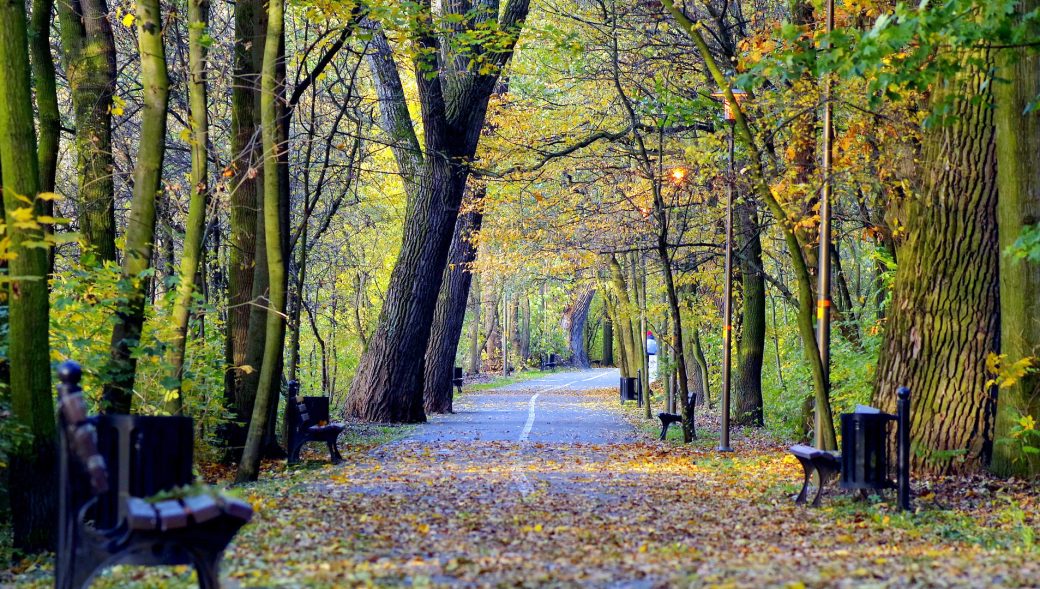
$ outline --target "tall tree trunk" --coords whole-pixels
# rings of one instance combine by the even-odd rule
[[[167,394],[166,411],[172,414],[180,414],[183,410],[182,392],[180,387],[186,350],[188,325],[199,267],[206,222],[205,218],[209,195],[208,170],[208,119],[206,74],[207,70],[207,49],[202,36],[207,34],[210,8],[209,0],[188,0],[189,63],[189,97],[191,128],[191,193],[175,304],[173,308],[174,333],[167,358],[178,387]]]
[[[937,472],[975,469],[991,449],[994,401],[985,368],[987,355],[997,349],[999,334],[997,202],[995,143],[989,74],[965,60],[962,70],[934,85],[933,103],[950,107],[948,122],[925,131],[923,142],[921,185],[903,206],[899,220],[907,229],[898,251],[899,262],[892,294],[892,304],[877,370],[875,402],[885,410],[894,411],[898,386],[909,386],[911,393],[911,436],[914,447],[912,454],[915,465]]]
[[[17,254],[8,260],[8,280],[5,285],[8,310],[8,356],[12,417],[32,436],[12,449],[10,462],[11,510],[15,546],[26,551],[40,551],[53,547],[56,525],[56,487],[53,480],[57,465],[53,395],[50,385],[48,271],[49,257],[47,248],[36,245],[43,240],[43,230],[18,223],[19,213],[29,206],[34,217],[42,214],[44,209],[39,198],[39,171],[34,123],[25,2],[8,2],[0,5],[0,167],[2,175],[4,209],[10,252]],[[22,198],[28,198],[33,204],[27,205]]]
[[[227,173],[231,175],[228,292],[227,348],[229,369],[225,383],[225,396],[243,421],[251,414],[251,405],[245,408],[244,381],[249,373],[255,373],[260,366],[248,364],[250,318],[253,310],[254,271],[259,266],[266,273],[256,256],[257,241],[259,197],[257,176],[263,172],[257,158],[256,136],[259,69],[262,58],[265,19],[261,19],[262,6],[259,0],[240,0],[235,3],[234,73],[232,86],[231,133],[231,164]]]
[[[85,246],[93,251],[92,256],[84,256],[84,261],[93,257],[99,262],[116,261],[114,201],[114,161],[112,145],[112,111],[118,106],[113,103],[116,80],[116,51],[106,0],[59,0],[57,4],[66,72],[75,114],[78,180],[79,224]]]
[[[622,340],[621,350],[625,357],[622,376],[629,377],[635,377],[642,364],[639,358],[641,347],[636,340],[635,329],[633,324],[632,313],[633,306],[629,297],[623,269],[614,255],[608,260],[610,275],[609,284],[617,301],[615,306],[618,317],[619,331],[619,336]]]
[[[290,332],[288,381],[297,380],[300,349],[300,344],[302,309],[309,248],[307,242],[308,232],[308,221],[304,219],[299,242],[299,255],[296,265],[296,274],[293,284],[294,291],[290,307],[289,326]]]
[[[346,404],[347,413],[364,420],[382,422],[424,422],[422,363],[415,360],[424,357],[452,237],[469,171],[468,162],[474,157],[486,117],[488,103],[527,16],[530,0],[509,0],[498,10],[466,10],[463,14],[450,13],[461,7],[453,3],[441,3],[441,11],[458,16],[457,29],[482,28],[497,18],[497,29],[507,34],[489,56],[490,72],[478,73],[465,55],[452,56],[453,39],[434,39],[424,26],[435,17],[429,13],[416,18],[423,23],[423,31],[416,31],[417,53],[415,66],[417,94],[422,105],[423,138],[421,144],[411,118],[392,49],[382,30],[375,29],[368,59],[379,101],[381,125],[386,133],[405,186],[408,203],[400,252],[389,282],[378,325],[359,364]]]
[[[143,323],[147,280],[142,274],[150,268],[155,234],[156,202],[160,194],[165,146],[168,97],[168,83],[159,0],[139,0],[137,4],[137,29],[141,63],[142,103],[142,120],[137,158],[134,173],[134,189],[126,234],[126,242],[122,273],[125,280],[132,285],[124,307],[118,310],[111,340],[111,356],[109,366],[110,381],[104,387],[105,410],[110,413],[130,413],[137,361],[132,352],[140,340]]]
[[[31,56],[33,81],[35,86],[36,102],[39,115],[38,154],[39,178],[39,191],[52,193],[55,189],[55,182],[59,152],[60,134],[60,114],[57,95],[55,65],[51,50],[51,25],[54,0],[33,0],[29,39]],[[49,215],[53,208],[53,201],[47,200],[44,206]]]
[[[483,199],[485,188],[481,185],[471,188],[470,204],[475,206],[457,218],[445,273],[435,309],[429,342],[425,354],[425,373],[423,379],[425,411],[429,413],[452,413],[452,381],[456,355],[462,332],[466,306],[472,281],[472,263],[476,260],[477,250],[474,237],[480,230],[483,218],[478,205]]]
[[[762,272],[762,251],[756,206],[752,201],[737,206],[737,224],[740,244],[739,259],[743,298],[742,317],[737,345],[737,355],[734,373],[733,422],[740,425],[763,426],[762,370],[765,340],[765,284]]]
[[[1001,252],[1006,252],[1027,226],[1035,230],[1040,219],[1040,120],[1034,102],[1040,91],[1040,55],[1030,49],[1003,50],[999,56],[1001,69],[995,91],[997,101],[996,120],[999,200],[997,208]],[[1005,254],[1000,256],[1000,283],[1001,351],[1011,362],[1031,357],[1035,365],[1040,349],[1040,265],[1031,260],[1016,259]],[[1012,434],[1020,418],[1027,415],[1040,420],[1040,374],[1033,372],[999,392],[992,469],[1000,475],[1033,476],[1040,472],[1040,456],[1022,451]],[[1017,6],[1018,18],[1040,8],[1039,0],[1025,0]],[[1037,38],[1038,28],[1035,23],[1031,26],[1032,38]],[[1036,447],[1035,441],[1027,440],[1027,444]]]
[[[282,0],[270,0],[268,4],[268,20],[263,65],[261,73],[261,99],[260,108],[264,163],[264,237],[269,283],[270,299],[267,314],[265,344],[257,391],[242,458],[236,477],[237,482],[255,481],[258,477],[263,441],[267,433],[272,405],[277,406],[277,398],[273,399],[274,385],[278,378],[281,367],[280,359],[284,345],[286,297],[282,234],[284,230],[280,208],[281,192],[280,186],[282,173],[279,169],[280,151],[285,148],[280,141],[279,120],[276,102],[279,98],[278,70],[283,48],[284,7]]]
[[[473,310],[470,327],[470,336],[469,369],[469,374],[478,374],[481,369],[481,351],[480,332],[482,305],[481,297],[482,295],[481,282],[478,276],[473,276],[472,281],[471,294],[472,306]]]
[[[584,336],[590,307],[596,291],[594,287],[586,285],[579,292],[565,312],[561,324],[568,332],[569,349],[573,363],[576,368],[586,369],[590,367],[590,362]]]
[[[733,95],[733,83],[719,66],[702,32],[702,23],[693,20],[681,10],[674,0],[662,0],[663,5],[694,43],[713,81],[721,87],[735,119],[733,129],[749,151],[751,184],[755,193],[768,207],[781,229],[790,257],[797,287],[798,313],[797,323],[804,355],[810,366],[813,382],[815,409],[815,421],[814,442],[817,447],[827,450],[837,450],[837,443],[830,400],[830,391],[826,373],[816,341],[814,322],[816,300],[813,291],[813,283],[802,245],[797,233],[797,216],[791,216],[773,192],[768,179],[768,173],[764,158],[748,120]]]
[[[607,305],[604,299],[602,350],[601,359],[601,365],[606,367],[614,365],[613,349],[614,342],[613,325]]]

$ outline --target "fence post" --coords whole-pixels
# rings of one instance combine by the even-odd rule
[[[898,388],[897,392],[898,450],[897,478],[898,496],[899,509],[904,510],[910,510],[910,389],[904,386]]]

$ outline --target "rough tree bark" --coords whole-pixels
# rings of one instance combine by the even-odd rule
[[[168,99],[168,84],[160,3],[156,0],[139,0],[137,4],[137,31],[141,61],[142,107],[140,137],[134,172],[134,188],[126,234],[126,243],[122,271],[123,278],[131,285],[125,306],[117,311],[111,342],[111,354],[108,370],[110,377],[104,388],[105,411],[111,413],[130,413],[137,362],[131,351],[139,342],[144,319],[147,279],[141,276],[151,265],[155,229],[156,201],[160,193],[165,146]]]
[[[416,83],[423,125],[422,145],[412,122],[394,55],[383,31],[375,24],[369,62],[379,102],[381,124],[388,137],[404,183],[408,202],[400,253],[391,276],[377,327],[361,360],[345,404],[348,414],[371,422],[424,422],[422,362],[428,342],[433,315],[469,170],[484,124],[488,102],[526,18],[530,0],[508,0],[500,11],[498,1],[492,0],[471,8],[468,2],[448,1],[440,3],[441,12],[458,16],[443,39],[431,36],[433,14],[421,16],[422,30],[409,31],[414,36]],[[453,49],[453,33],[468,34],[497,20],[496,49],[482,54],[491,69],[472,67],[473,49],[458,55]]]
[[[231,175],[228,281],[227,361],[229,366],[225,383],[225,397],[243,420],[247,418],[242,381],[247,372],[254,372],[257,367],[243,368],[247,363],[249,325],[252,306],[254,274],[258,261],[256,257],[258,218],[257,212],[259,195],[257,176],[262,173],[261,163],[257,161],[257,121],[256,106],[259,99],[258,84],[266,18],[261,18],[262,6],[259,0],[239,0],[235,5],[235,34],[231,121],[231,163],[227,173]]]
[[[877,406],[894,413],[897,386],[910,386],[912,457],[915,466],[939,473],[977,468],[992,447],[994,399],[985,369],[987,355],[997,349],[999,333],[997,201],[995,135],[988,73],[966,62],[960,72],[934,84],[933,104],[948,105],[951,119],[924,132],[920,186],[896,212],[900,223],[906,227],[905,237],[897,245],[899,263],[893,288],[891,309],[879,359],[874,395]]]
[[[112,115],[116,76],[116,51],[106,0],[58,0],[57,5],[66,73],[75,115],[78,180],[79,226],[86,247],[93,250],[93,255],[98,262],[116,261],[114,202],[114,161],[112,145]]]
[[[43,214],[42,201],[36,198],[39,191],[39,171],[34,123],[25,2],[6,2],[0,5],[0,168],[2,172],[4,210],[10,251],[17,255],[8,261],[8,280],[4,286],[8,309],[8,359],[12,416],[32,437],[12,449],[10,465],[11,506],[14,546],[27,551],[38,551],[52,548],[56,523],[56,487],[51,473],[56,472],[57,461],[53,395],[50,385],[48,271],[49,257],[47,248],[29,244],[43,240],[43,230],[18,224],[20,212],[30,206],[34,217]],[[28,205],[20,198],[29,198],[33,204]]]
[[[1035,108],[1028,109],[1040,92],[1040,55],[1030,49],[1003,50],[999,56],[1001,68],[995,90],[997,101],[996,120],[999,200],[997,209],[1001,252],[1005,252],[1027,227],[1035,229],[1040,220],[1040,119]],[[1012,362],[1025,358],[1033,358],[1035,365],[1040,349],[1040,263],[1000,255],[1001,352]],[[1023,452],[1012,436],[1012,430],[1025,415],[1040,420],[1040,373],[1026,375],[1011,386],[1000,390],[995,427],[995,442],[991,467],[998,475],[1028,477],[1040,473],[1040,456]],[[1019,18],[1040,7],[1039,0],[1024,0],[1017,8]],[[1034,39],[1039,32],[1034,20],[1031,30]]]
[[[484,195],[484,185],[471,187],[469,202],[470,208],[460,215],[457,219],[442,286],[436,304],[429,342],[425,353],[424,404],[426,413],[452,413],[453,371],[458,345],[461,338],[466,307],[472,282],[471,264],[476,260],[477,252],[475,237],[480,230],[483,218],[480,205]]]
[[[584,338],[589,309],[596,291],[592,285],[586,285],[580,290],[564,313],[561,325],[568,333],[569,349],[574,367],[585,369],[591,366]]]
[[[184,410],[180,382],[182,378],[187,341],[188,326],[202,250],[203,236],[206,224],[205,216],[209,197],[208,170],[208,128],[209,124],[207,102],[207,50],[202,35],[207,34],[210,8],[209,0],[188,0],[189,90],[191,149],[191,192],[175,303],[173,308],[174,336],[169,348],[168,359],[173,378],[177,380],[177,387],[167,393],[166,410],[172,414],[179,414]]]
[[[285,331],[286,291],[283,234],[285,229],[281,212],[281,173],[279,161],[285,146],[281,140],[277,102],[280,98],[278,68],[283,55],[284,3],[280,0],[270,0],[268,4],[268,18],[261,78],[261,96],[260,107],[264,168],[264,237],[270,293],[267,314],[264,352],[244,450],[236,477],[237,482],[255,481],[258,476],[264,438],[270,434],[268,424],[272,417],[272,406],[277,407],[275,384],[280,375]]]
[[[765,341],[765,283],[762,271],[762,250],[756,205],[752,202],[746,202],[736,207],[737,232],[739,244],[738,256],[742,286],[742,318],[738,335],[736,361],[734,369],[734,389],[732,419],[735,424],[761,427],[763,423],[762,370]]]

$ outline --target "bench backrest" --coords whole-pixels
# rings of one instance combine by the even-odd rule
[[[290,397],[290,401],[287,405],[287,414],[291,426],[302,428],[317,425],[322,422],[328,423],[330,420],[330,406],[328,397]],[[301,400],[306,412],[301,411],[300,404],[295,399]]]
[[[98,522],[106,527],[116,525],[126,518],[126,499],[130,497],[144,498],[181,486],[193,484],[195,478],[193,472],[193,422],[191,418],[182,416],[101,415],[93,418],[98,433],[99,449],[108,462],[112,488],[98,498]]]

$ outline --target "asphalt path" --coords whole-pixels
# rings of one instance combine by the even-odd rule
[[[439,442],[478,441],[498,441],[544,443],[585,443],[600,444],[624,441],[631,438],[631,428],[619,415],[604,408],[584,393],[590,390],[617,386],[619,374],[617,369],[595,369],[578,371],[560,371],[534,379],[486,391],[465,393],[455,401],[455,414],[431,417],[429,422],[407,440],[434,445]]]

